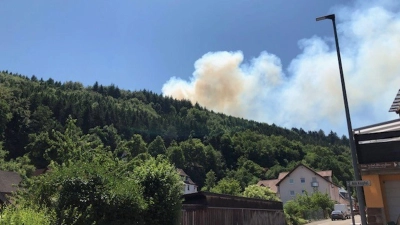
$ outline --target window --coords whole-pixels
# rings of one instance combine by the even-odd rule
[[[295,196],[295,192],[292,190],[291,189],[290,194],[291,196]]]
[[[301,183],[305,183],[305,178],[300,178]]]
[[[293,184],[294,182],[293,178],[292,180],[291,178],[289,181],[290,184]]]
[[[187,190],[189,190],[190,186],[188,184],[187,186]]]
[[[304,190],[302,190],[302,194],[305,194],[307,192]]]

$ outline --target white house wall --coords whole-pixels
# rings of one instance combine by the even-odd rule
[[[302,194],[303,190],[308,192],[310,195],[315,191],[311,185],[314,176],[319,185],[317,190],[322,193],[326,193],[330,196],[332,200],[339,201],[339,191],[337,186],[333,185],[317,174],[311,171],[307,168],[303,166],[299,166],[291,173],[284,179],[281,182],[278,187],[279,195],[283,203],[285,203],[289,200],[294,199],[297,194]],[[301,183],[301,178],[305,179],[304,183]],[[289,183],[291,179],[293,179],[293,183]],[[292,190],[293,192],[294,195],[290,195]]]
[[[196,185],[186,184],[184,186],[184,194],[188,194],[197,192],[197,187]]]

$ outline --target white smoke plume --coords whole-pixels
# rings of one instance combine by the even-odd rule
[[[296,58],[292,60],[288,68],[284,71],[278,57],[265,51],[248,63],[243,63],[244,57],[242,52],[210,52],[195,62],[195,70],[190,82],[174,77],[164,84],[162,91],[164,95],[171,96],[178,99],[188,99],[209,109],[231,115],[291,128],[295,127],[310,130],[322,129],[326,132],[332,131],[347,135],[347,131],[337,57],[333,37],[326,38],[316,36],[299,41],[299,46],[302,51]],[[400,86],[400,22],[399,5],[388,0],[382,3],[359,3],[352,7],[336,8],[335,12],[336,16],[341,53],[351,116],[354,128],[397,118],[396,114],[387,112]]]

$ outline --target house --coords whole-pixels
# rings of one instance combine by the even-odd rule
[[[19,188],[17,186],[22,180],[21,176],[18,173],[9,171],[0,171],[0,205],[6,204],[10,204],[11,202],[9,196]]]
[[[278,179],[270,180],[263,180],[258,182],[258,185],[268,187],[277,194],[277,196],[282,200],[283,204],[292,199],[294,199],[297,194],[302,194],[306,192],[311,193],[318,191],[322,193],[327,193],[332,200],[336,202],[340,202],[339,190],[339,186],[338,186],[332,182],[332,170],[318,172],[314,170],[303,164],[298,164],[295,168],[288,172],[283,172],[279,174]]]
[[[357,162],[362,180],[369,181],[371,186],[362,186],[364,194],[367,218],[368,224],[381,225],[385,225],[390,221],[398,222],[400,215],[400,126],[400,118],[359,128],[353,129],[354,138],[357,156]],[[389,110],[391,112],[400,113],[400,90],[399,90]]]
[[[51,168],[45,167],[47,168],[35,169],[35,170],[32,174],[31,176],[37,176],[42,175],[52,170],[49,169]]]
[[[277,194],[277,187],[276,185],[279,181],[279,179],[274,179],[270,180],[262,180],[257,183],[257,185],[265,187],[268,187],[273,193]]]
[[[184,184],[183,190],[184,194],[188,194],[197,192],[198,191],[197,189],[198,187],[183,170],[178,168],[177,170]]]

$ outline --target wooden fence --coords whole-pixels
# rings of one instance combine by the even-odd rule
[[[181,225],[284,225],[286,224],[284,216],[282,202],[270,201],[226,195],[204,192],[197,193],[184,196],[185,200],[183,204],[181,221]]]

